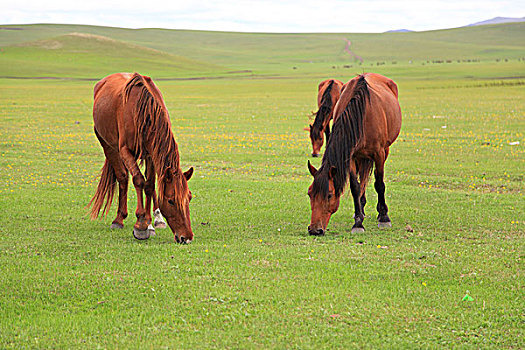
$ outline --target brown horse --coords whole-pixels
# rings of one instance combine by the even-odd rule
[[[363,232],[364,208],[366,201],[365,192],[370,173],[375,163],[375,188],[378,194],[378,202],[377,206],[379,227],[392,227],[388,212],[388,208],[385,202],[384,165],[389,152],[389,148],[399,134],[401,126],[401,111],[398,101],[398,86],[391,80],[378,74],[366,73],[351,80],[343,86],[343,91],[334,111],[335,118],[331,136],[328,142],[319,170],[315,169],[308,160],[308,168],[314,179],[308,191],[312,210],[311,221],[308,231],[312,235],[323,235],[332,214],[337,211],[340,198],[348,181],[354,201],[355,221],[351,232]]]
[[[171,129],[169,114],[160,91],[150,78],[136,73],[119,73],[106,76],[94,86],[94,104],[93,108],[94,130],[106,156],[97,190],[90,203],[92,220],[99,216],[100,209],[106,216],[111,206],[117,179],[119,184],[119,195],[117,215],[110,228],[123,228],[123,221],[127,216],[127,193],[129,173],[131,173],[137,196],[136,222],[134,226],[133,234],[136,239],[147,239],[155,231],[151,225],[151,203],[153,199],[153,210],[160,208],[174,234],[176,242],[187,243],[193,240],[189,211],[189,203],[192,197],[187,182],[193,174],[193,167],[183,173],[180,167],[178,147]],[[137,163],[139,159],[145,162],[145,178],[141,172]],[[158,202],[155,191],[155,180],[158,176]],[[146,195],[146,206],[143,201],[143,190]]]
[[[314,123],[309,125],[310,126],[303,129],[309,132],[313,150],[312,155],[314,157],[318,157],[324,141],[323,132],[326,137],[326,141],[328,142],[330,135],[330,130],[329,123],[333,116],[333,109],[339,99],[343,85],[341,81],[334,79],[330,79],[320,82],[318,89],[318,110],[315,114],[315,118]]]

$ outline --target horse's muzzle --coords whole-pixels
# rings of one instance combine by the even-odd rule
[[[308,231],[309,235],[317,236],[321,236],[324,235],[325,231],[321,228],[316,229],[312,229],[309,225],[308,227]]]
[[[181,236],[180,238],[177,234],[175,237],[175,241],[178,243],[183,244],[188,244],[192,242],[193,240],[194,239],[189,239],[185,237]]]

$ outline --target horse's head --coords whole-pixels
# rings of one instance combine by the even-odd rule
[[[310,139],[312,144],[312,156],[315,157],[319,157],[320,151],[322,146],[324,142],[324,134],[320,128],[316,125],[309,125],[309,127],[305,128],[304,129],[304,130],[309,132]]]
[[[319,171],[308,162],[308,167],[310,172],[314,178],[312,185],[308,188],[308,194],[310,198],[311,209],[312,211],[311,218],[311,222],[308,228],[309,235],[323,235],[325,232],[332,213],[333,214],[338,210],[340,199],[340,195],[336,195],[333,178],[336,169],[333,167]]]
[[[168,224],[175,236],[175,240],[180,243],[188,243],[192,241],[194,236],[192,231],[190,218],[189,205],[192,198],[192,194],[188,187],[188,182],[192,176],[193,172],[193,166],[189,170],[183,173],[180,170],[174,171],[170,168],[166,169],[160,184],[160,189],[162,192],[159,197],[159,207]]]

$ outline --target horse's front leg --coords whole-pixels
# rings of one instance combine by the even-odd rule
[[[366,185],[365,188],[362,189],[361,192],[362,193],[360,199],[361,209],[364,217],[366,215],[365,212],[365,207],[367,202],[366,197]],[[362,185],[361,185],[362,187],[364,186]]]
[[[155,179],[156,175],[153,163],[151,159],[146,160],[146,167],[145,172],[146,180],[144,190],[146,197],[145,209],[146,213],[146,220],[148,224],[148,228],[150,235],[155,235],[155,226],[152,222],[152,214],[151,205],[153,200],[154,209],[158,210],[158,206],[156,197],[155,192]],[[157,216],[155,213],[155,221],[157,220]]]
[[[357,179],[357,175],[352,171],[350,174],[350,186],[353,199],[355,212],[354,216],[355,222],[352,228],[352,233],[360,233],[364,232],[364,228],[363,224],[364,216],[361,205],[361,188],[359,183]]]
[[[158,202],[155,189],[155,182],[156,176],[153,162],[150,160],[146,162],[146,182],[145,186],[146,202],[145,208],[146,212],[146,217],[148,224],[148,230],[150,230],[151,235],[155,235],[155,228],[166,228],[167,225],[163,218],[159,208]],[[153,208],[153,221],[151,214],[152,210]]]
[[[367,202],[366,197],[366,189],[370,172],[372,165],[372,161],[367,159],[362,158],[357,160],[356,160],[355,164],[356,168],[356,174],[359,174],[360,192],[360,197],[361,211],[365,217],[365,207]]]
[[[162,229],[167,227],[167,225],[162,215],[159,207],[157,198],[156,193],[154,190],[152,196],[153,201],[154,219],[153,226],[156,228],[160,228]]]
[[[132,153],[127,146],[122,146],[120,149],[120,153],[126,167],[129,171],[131,173],[133,182],[137,195],[137,208],[135,214],[137,218],[137,221],[134,226],[133,234],[136,239],[142,240],[150,238],[150,233],[148,229],[148,223],[146,217],[146,211],[144,207],[143,197],[143,193],[146,183],[145,179],[138,166]]]
[[[388,209],[385,198],[384,170],[384,164],[386,160],[388,153],[388,148],[384,151],[379,153],[375,158],[375,163],[376,167],[374,175],[375,175],[375,181],[374,186],[376,191],[378,195],[378,202],[377,206],[378,216],[378,227],[383,228],[392,227],[391,221],[388,215]]]

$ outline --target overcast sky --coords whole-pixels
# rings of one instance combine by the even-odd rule
[[[75,24],[85,24],[132,28],[151,28],[190,29],[253,32],[381,32],[397,29],[407,29],[419,31],[457,27],[499,16],[506,17],[525,17],[525,0],[408,0],[398,1],[376,0],[240,0],[202,0],[198,1],[184,0],[130,0],[122,1],[100,0],[8,0],[2,2],[0,14],[0,24],[58,23]]]

